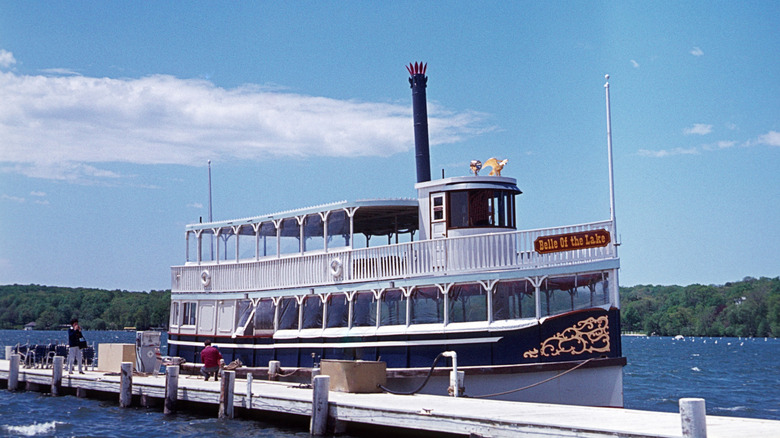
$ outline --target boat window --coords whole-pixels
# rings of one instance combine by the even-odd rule
[[[265,222],[261,224],[260,229],[259,253],[260,257],[275,256],[277,251],[277,232],[276,227],[273,222]]]
[[[278,330],[298,330],[298,303],[296,298],[292,297],[284,297],[279,302],[279,317]]]
[[[443,296],[440,292],[439,288],[435,286],[428,286],[415,289],[410,295],[410,312],[411,324],[443,323],[444,307],[444,301]]]
[[[322,329],[323,323],[323,304],[319,295],[310,295],[304,298],[303,315],[303,329],[318,328]]]
[[[346,212],[342,210],[332,211],[327,218],[328,247],[331,248],[346,247],[350,245],[350,226],[349,219]]]
[[[327,321],[326,326],[327,328],[338,327],[348,327],[348,312],[349,314],[348,302],[346,294],[338,293],[339,294],[334,294],[329,297],[327,303]]]
[[[266,331],[274,329],[274,317],[275,307],[272,299],[266,298],[259,301],[256,307],[254,318],[254,326],[257,331]]]
[[[590,274],[581,274],[574,276],[570,276],[549,278],[544,281],[540,289],[543,294],[543,316],[552,315],[575,310],[593,307],[609,303],[609,292],[608,277],[606,273],[594,273]]]
[[[185,302],[182,306],[182,315],[183,313],[182,325],[196,325],[197,303],[195,302]]]
[[[432,195],[431,202],[431,222],[441,221],[446,219],[445,214],[444,197],[444,193],[438,193]]]
[[[236,315],[237,315],[235,336],[252,336],[254,327],[252,317],[254,308],[250,300],[239,300],[237,304],[237,310]]]
[[[475,228],[492,227],[515,228],[514,192],[503,190],[482,189],[480,190],[456,191],[449,192],[449,213],[448,228]]]
[[[298,222],[296,218],[287,218],[281,221],[280,250],[280,254],[290,254],[299,253],[301,249],[300,244],[300,230]]]
[[[407,298],[400,289],[390,289],[385,291],[381,296],[381,305],[380,314],[381,320],[380,324],[383,326],[398,325],[406,325],[406,310]]]
[[[469,284],[461,284],[452,286],[448,293],[448,323],[479,321],[487,321],[487,295],[485,290],[480,283],[471,283]]]
[[[306,216],[304,220],[304,251],[320,250],[324,249],[324,231],[322,217],[318,214],[312,214]]]
[[[170,326],[178,326],[179,324],[179,303],[177,302],[172,302],[171,305],[171,309]]]
[[[496,286],[492,298],[493,321],[528,318],[535,318],[535,310],[534,287],[526,280],[513,280],[509,281],[500,281]]]
[[[372,291],[362,291],[355,294],[352,301],[353,311],[353,317],[352,326],[357,327],[376,326],[376,316],[377,302]]]
[[[594,307],[604,305],[609,303],[609,287],[607,273],[600,273],[581,274],[577,276],[576,296],[574,300],[575,309]]]

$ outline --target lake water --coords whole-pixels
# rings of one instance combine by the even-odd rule
[[[629,364],[624,369],[624,400],[625,408],[672,412],[678,412],[678,399],[684,397],[701,397],[706,399],[707,414],[712,415],[750,417],[780,420],[780,339],[700,338],[677,340],[666,337],[635,337],[623,336],[623,350]],[[193,411],[165,417],[160,409],[120,408],[117,401],[103,401],[66,396],[56,398],[36,392],[10,392],[3,390],[0,394],[0,436],[79,437],[129,437],[165,435],[199,438],[204,436],[267,437],[310,437],[305,422],[292,426],[245,420],[220,420]],[[0,330],[0,346],[30,343],[66,342],[66,331],[16,331]],[[88,341],[99,343],[135,343],[135,332],[84,332]]]

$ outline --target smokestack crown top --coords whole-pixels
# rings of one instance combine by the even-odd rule
[[[408,72],[409,72],[410,76],[419,75],[425,75],[427,68],[427,63],[421,63],[423,62],[418,63],[416,62],[414,63],[410,63],[409,66],[406,66]]]

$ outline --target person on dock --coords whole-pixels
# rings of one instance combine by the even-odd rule
[[[86,347],[86,342],[83,336],[77,319],[73,319],[71,322],[71,326],[68,330],[68,343],[69,347],[68,358],[68,374],[72,374],[74,361],[78,361],[78,372],[81,374],[85,374],[82,370],[82,363],[83,359],[81,350],[82,346]]]
[[[224,361],[220,351],[214,346],[212,346],[210,340],[205,340],[204,343],[205,347],[201,352],[201,360],[204,365],[199,372],[204,376],[207,382],[213,372],[215,381],[218,380],[219,371]]]

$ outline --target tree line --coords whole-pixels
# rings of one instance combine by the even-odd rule
[[[719,285],[659,286],[643,285],[621,288],[621,323],[623,331],[670,336],[681,335],[685,336],[772,337],[780,337],[780,277],[772,278],[763,277],[759,279],[748,277],[740,281]]]
[[[33,321],[37,330],[56,330],[68,325],[72,319],[77,318],[84,330],[120,330],[126,327],[135,327],[139,330],[144,330],[154,327],[167,327],[169,318],[170,298],[170,291],[132,292],[127,291],[28,285],[0,285],[0,329],[20,329]]]
[[[623,331],[670,336],[705,336],[780,337],[780,278],[747,278],[740,281],[717,285],[662,286],[642,285],[621,288],[621,323]],[[30,322],[36,322],[36,329],[58,329],[67,325],[71,319],[78,318],[83,328],[89,330],[118,330],[130,326],[143,330],[153,327],[167,327],[170,307],[170,291],[132,292],[125,291],[28,285],[0,285],[0,329],[20,329]]]

